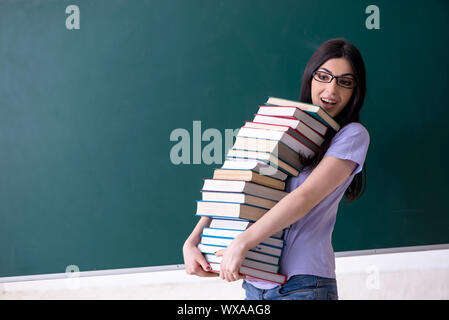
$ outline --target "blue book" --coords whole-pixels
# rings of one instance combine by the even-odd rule
[[[210,228],[218,229],[235,230],[245,230],[251,226],[254,222],[248,220],[242,219],[222,218],[214,217],[211,221],[209,227]],[[279,239],[283,239],[283,230],[282,230],[271,236]]]
[[[206,236],[217,237],[227,239],[233,239],[246,230],[238,230],[224,229],[214,228],[204,227],[203,229],[202,236]],[[278,238],[271,236],[260,243],[280,248],[283,248],[284,244],[284,241],[280,238]]]
[[[217,237],[211,236],[201,235],[201,239],[200,244],[210,245],[227,246],[232,242],[233,238]],[[258,252],[280,257],[282,253],[282,249],[281,247],[277,247],[263,243],[261,243],[250,249],[253,251]]]
[[[246,258],[250,258],[250,259],[267,263],[275,265],[278,265],[280,261],[280,257],[251,250],[249,250],[246,255]],[[201,244],[198,244],[198,249],[204,254],[214,254],[219,250],[226,248],[225,246],[208,245],[199,243]]]

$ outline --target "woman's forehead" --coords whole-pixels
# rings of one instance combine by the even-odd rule
[[[343,58],[333,58],[328,60],[319,67],[319,69],[325,69],[325,70],[330,72],[334,75],[354,74],[354,72],[350,63],[347,59]]]

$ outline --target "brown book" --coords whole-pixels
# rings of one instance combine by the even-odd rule
[[[243,150],[239,150],[232,148],[227,152],[227,159],[233,159],[231,158],[242,159],[254,159],[263,161],[267,163],[276,168],[280,169],[286,173],[291,176],[298,176],[300,168],[296,168],[280,159],[272,153],[268,152],[254,151]]]
[[[290,164],[297,169],[301,169],[303,166],[299,159],[298,153],[293,150],[280,141],[270,140],[257,138],[241,137],[237,137],[232,149],[267,152],[272,153],[280,159]]]
[[[204,183],[203,187],[201,191],[212,192],[222,192],[243,193],[267,199],[278,202],[289,193],[258,184],[246,181],[232,180],[206,179],[204,179]]]
[[[332,127],[335,131],[339,131],[340,125],[321,107],[317,105],[309,104],[301,102],[284,99],[273,97],[269,97],[267,101],[266,100],[266,105],[290,106],[294,106],[306,112],[315,117],[322,122],[330,127]]]
[[[288,126],[260,123],[245,121],[245,125],[241,128],[247,128],[262,129],[262,131],[258,133],[251,131],[249,134],[245,131],[238,135],[239,136],[256,137],[257,138],[278,140],[282,142],[295,151],[302,154],[307,157],[313,156],[315,152],[319,150],[319,146],[314,143],[296,130]],[[273,131],[277,131],[286,133],[288,135],[281,138],[272,138],[277,135],[272,133]],[[263,132],[269,130],[269,134],[265,132]]]
[[[252,205],[268,209],[270,209],[276,205],[277,201],[275,201],[251,195],[245,193],[233,192],[219,192],[205,191],[201,191],[202,195],[202,200],[207,201],[235,202]]]
[[[285,190],[285,182],[272,178],[268,176],[261,175],[253,171],[249,170],[244,170],[222,169],[215,169],[214,172],[213,179],[236,180],[247,181],[252,182],[280,190]]]
[[[228,217],[244,219],[256,221],[270,209],[268,209],[245,204],[237,203],[225,202],[203,201],[197,201],[197,210],[196,214],[202,216],[209,216]]]
[[[291,106],[270,106],[259,106],[258,114],[261,114],[275,116],[280,116],[293,117],[301,121],[324,137],[327,132],[328,127],[324,124],[315,118],[311,115],[304,111],[299,108]]]
[[[260,114],[256,114],[252,122],[259,123],[271,124],[282,125],[288,125],[319,146],[324,142],[324,137],[315,131],[299,120],[293,117],[272,116]]]

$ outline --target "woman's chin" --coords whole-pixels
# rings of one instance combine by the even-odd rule
[[[321,105],[321,106],[330,116],[334,116],[332,115],[334,114],[336,109],[335,106]]]

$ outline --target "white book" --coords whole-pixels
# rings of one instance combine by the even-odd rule
[[[238,132],[237,136],[242,137],[258,138],[263,139],[280,141],[282,142],[293,150],[298,153],[304,154],[309,154],[311,151],[311,149],[298,140],[293,137],[284,131],[268,130],[243,126]]]
[[[281,284],[284,284],[286,281],[286,276],[281,274],[269,272],[249,267],[245,266],[241,266],[239,270],[239,273],[250,276],[256,278]],[[219,272],[220,270],[220,264],[216,263],[210,263],[211,268],[215,272]]]
[[[228,238],[211,236],[201,235],[201,239],[200,243],[204,244],[213,245],[225,246],[229,246],[233,239],[234,238]],[[256,252],[260,252],[280,257],[282,253],[282,248],[280,247],[275,247],[264,243],[260,243],[253,248],[251,248],[251,250]]]
[[[246,230],[227,229],[219,228],[207,227],[203,227],[202,233],[203,235],[221,237],[230,238],[234,238],[241,234],[241,233],[245,231]],[[260,243],[271,245],[276,247],[283,248],[284,244],[284,243],[283,239],[271,236],[267,239],[264,240]]]
[[[280,258],[278,257],[262,253],[249,250],[246,255],[247,258],[276,265],[279,264]],[[203,253],[215,254],[218,250],[221,250],[227,248],[224,246],[220,246],[201,244],[202,243],[198,244],[198,249]]]
[[[299,168],[303,167],[303,166],[296,152],[280,141],[264,139],[257,138],[243,137],[236,137],[235,142],[231,150],[245,150],[259,152],[267,152],[272,154],[295,167]],[[310,149],[311,155],[314,155],[314,152]]]
[[[258,184],[246,181],[236,180],[212,179],[204,179],[204,183],[201,191],[213,191],[236,192],[241,192],[261,197],[275,201],[279,201],[288,194],[288,192],[272,188]]]
[[[305,148],[307,148],[314,153],[319,150],[319,146],[294,129],[289,126],[281,125],[269,124],[253,122],[249,121],[245,121],[245,125],[242,127],[274,131],[278,131],[287,133],[288,135],[292,137],[296,140],[303,144],[303,148]],[[306,150],[304,149],[304,153]]]
[[[245,230],[251,226],[254,223],[247,220],[243,220],[223,219],[213,218],[210,223],[209,227],[211,228],[222,229]],[[283,230],[279,231],[271,236],[277,238],[281,239],[283,238]]]
[[[327,126],[304,111],[298,108],[291,106],[260,106],[257,114],[280,116],[287,116],[294,117],[299,120],[303,122],[311,128],[316,131],[320,134],[324,136],[328,130]]]
[[[294,167],[293,164],[289,163],[273,154],[268,152],[253,151],[245,150],[238,150],[231,148],[228,152],[226,156],[228,158],[252,159],[256,159],[264,161],[273,165],[285,171],[290,175],[294,176],[298,176],[300,168],[298,167]]]
[[[202,191],[201,190],[202,196],[202,200],[207,201],[235,202],[258,206],[263,208],[270,209],[276,205],[278,201],[275,201],[243,193],[229,192]]]
[[[295,101],[279,98],[273,97],[269,97],[266,103],[267,105],[288,106],[293,106],[298,108],[309,113],[314,114],[322,119],[326,123],[336,131],[339,131],[340,126],[324,109],[317,105],[309,104],[297,101]]]
[[[243,266],[251,267],[254,268],[269,272],[276,273],[279,271],[279,265],[275,265],[269,264],[262,262],[245,258],[242,263]],[[216,256],[212,254],[205,254],[206,261],[210,262],[211,263],[221,263],[222,259],[222,256]]]
[[[254,118],[253,122],[273,124],[280,125],[288,125],[302,134],[319,146],[324,142],[324,137],[309,127],[304,123],[299,120],[273,116],[264,115],[260,114],[256,114]]]
[[[228,229],[241,230],[246,230],[247,228],[253,224],[254,223],[247,220],[242,220],[224,219],[212,218],[212,219],[209,226],[211,228]]]
[[[287,174],[272,166],[271,166],[265,162],[258,160],[246,159],[234,158],[230,158],[225,160],[221,168],[224,169],[233,169],[248,170],[252,170],[260,174],[267,175],[282,181],[286,180],[288,176]]]

